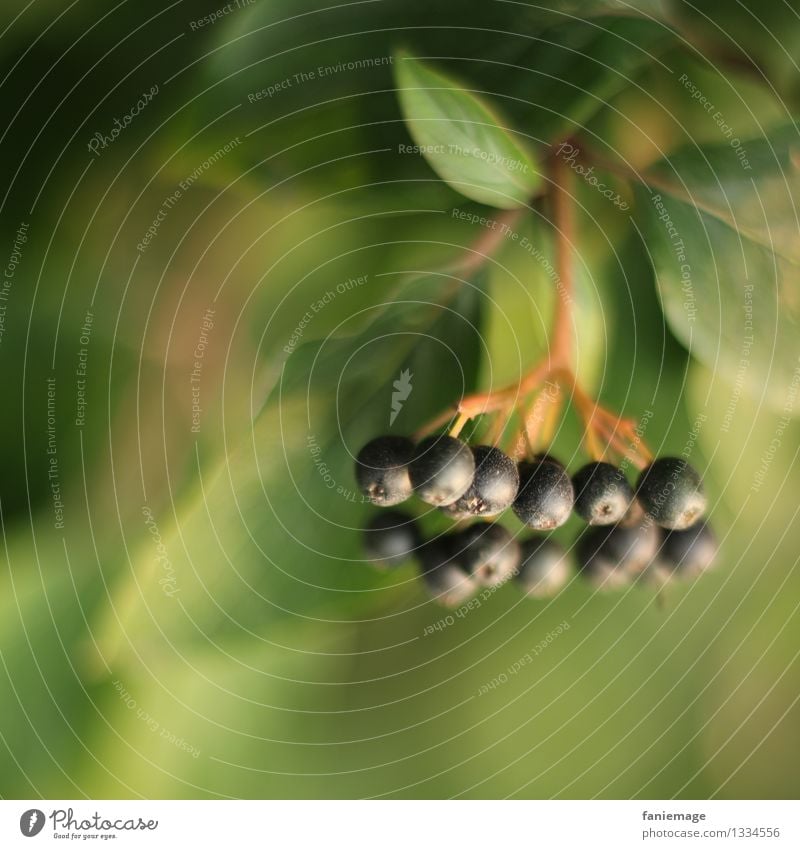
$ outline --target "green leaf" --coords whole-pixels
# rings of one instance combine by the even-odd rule
[[[452,79],[411,56],[399,54],[395,62],[395,73],[400,103],[410,134],[433,169],[453,188],[468,198],[499,208],[512,208],[526,205],[540,187],[541,179],[537,165],[519,140],[508,128],[503,120],[479,97]]]
[[[800,148],[800,135],[790,126],[766,138],[738,140],[700,148],[686,148],[653,167],[645,176],[652,189],[639,191],[637,209],[656,270],[658,288],[669,327],[702,363],[722,374],[733,385],[757,395],[778,410],[785,407],[800,356],[800,292],[796,283],[800,261],[800,195],[794,151]]]
[[[360,529],[369,510],[353,482],[353,458],[365,441],[381,433],[410,433],[472,387],[480,353],[481,287],[449,275],[431,273],[396,283],[393,275],[380,276],[363,284],[374,287],[373,304],[343,323],[339,333],[353,333],[293,347],[289,331],[284,342],[289,353],[279,380],[253,426],[220,467],[201,471],[202,484],[193,501],[173,522],[157,517],[159,539],[146,539],[131,569],[113,590],[114,606],[98,630],[99,651],[111,662],[135,654],[166,662],[178,647],[229,636],[266,635],[281,619],[316,617],[339,623],[389,604],[396,606],[418,591],[407,569],[383,575],[362,562]],[[394,384],[408,369],[412,388],[398,415],[391,420]],[[325,309],[322,299],[310,309]]]

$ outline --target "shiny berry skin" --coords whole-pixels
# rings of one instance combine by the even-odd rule
[[[570,568],[566,553],[562,546],[552,539],[536,537],[522,542],[521,564],[516,577],[519,585],[527,597],[540,599],[552,597],[568,582],[570,575]]]
[[[576,548],[581,574],[596,586],[608,589],[623,586],[629,583],[649,566],[656,556],[659,544],[659,532],[651,521],[646,520],[637,526],[625,527],[621,525],[589,528],[578,540]]]
[[[476,523],[454,537],[453,544],[457,558],[467,572],[479,585],[487,587],[501,584],[514,575],[520,564],[520,544],[502,525],[494,524]]]
[[[420,551],[420,559],[423,567],[422,576],[428,594],[437,602],[447,607],[457,607],[471,597],[477,591],[477,585],[453,556],[451,538],[443,537],[428,541]]]
[[[521,463],[519,468],[520,486],[513,508],[516,515],[524,524],[536,530],[551,530],[565,523],[570,516],[574,503],[574,491],[572,482],[562,464],[552,459],[547,458],[529,463]]]
[[[684,459],[667,457],[658,459],[642,472],[637,485],[637,498],[646,513],[660,526],[673,530],[685,530],[698,521],[705,511],[707,502],[700,476]]]
[[[685,530],[663,531],[659,560],[662,567],[668,569],[675,577],[688,578],[697,577],[711,567],[718,552],[718,542],[710,526],[704,522],[699,522]]]
[[[634,498],[634,493],[623,472],[618,468],[608,463],[594,462],[584,466],[572,477],[575,491],[575,512],[590,525],[608,525],[617,523],[625,516]]]
[[[385,507],[396,505],[408,499],[412,493],[412,488],[408,470],[408,466],[413,454],[413,443],[404,437],[396,436],[383,436],[372,440],[363,447],[356,458],[355,475],[359,490],[375,505]]]
[[[409,474],[414,491],[423,501],[436,506],[450,505],[465,493],[473,481],[475,466],[473,454],[468,445],[460,440],[449,436],[432,436],[422,441],[417,447],[409,467]]]
[[[400,511],[389,510],[373,516],[363,533],[365,555],[376,567],[389,568],[398,566],[414,556],[422,542],[420,534],[413,518]]]
[[[498,515],[513,503],[518,491],[519,477],[517,466],[511,458],[498,448],[490,446],[480,445],[472,448],[475,466],[474,478],[468,490],[452,504],[444,507],[443,511],[452,518],[459,519],[471,516],[492,517]]]

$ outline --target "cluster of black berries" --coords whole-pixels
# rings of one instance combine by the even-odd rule
[[[424,583],[431,596],[446,606],[457,607],[481,589],[496,587],[511,579],[530,597],[545,598],[553,595],[569,581],[570,573],[566,552],[557,542],[541,537],[520,541],[501,525],[492,523],[475,523],[465,529],[424,541],[413,518],[399,511],[392,510],[379,513],[364,531],[366,556],[378,567],[391,568],[415,557],[419,562]]]
[[[562,464],[550,455],[540,455],[518,464],[497,447],[471,445],[451,436],[442,435],[425,438],[417,446],[404,437],[386,436],[369,441],[356,458],[356,478],[361,492],[375,505],[390,507],[407,500],[413,493],[455,519],[496,517],[509,506],[524,525],[538,531],[549,531],[564,524],[574,510],[590,526],[577,542],[576,549],[580,571],[596,585],[618,586],[643,574],[661,580],[673,574],[696,574],[708,567],[716,551],[716,541],[708,525],[699,522],[707,504],[699,474],[682,458],[658,458],[641,473],[634,492],[621,469],[601,461],[586,465],[571,478]],[[423,544],[412,520],[397,512],[375,520],[366,531],[370,560],[386,564],[398,563],[414,552],[419,556],[428,588],[448,604],[480,586],[501,582],[514,573],[531,594],[550,595],[568,579],[564,552],[554,541],[539,539],[519,543],[500,525],[478,524],[455,534]],[[548,590],[534,590],[541,580]]]

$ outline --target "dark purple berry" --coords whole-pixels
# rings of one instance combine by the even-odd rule
[[[454,546],[458,560],[477,583],[482,586],[495,586],[501,584],[516,573],[520,563],[520,544],[502,525],[494,524],[476,523],[457,535],[454,540]]]
[[[529,463],[521,463],[519,468],[520,482],[519,491],[513,505],[514,512],[523,523],[535,530],[551,530],[565,523],[570,516],[574,503],[574,492],[572,483],[563,465],[552,459],[542,459]]]
[[[452,547],[452,539],[448,537],[440,537],[426,543],[420,550],[420,558],[422,565],[422,577],[428,594],[437,602],[448,607],[457,607],[473,595],[477,589],[477,585],[460,564],[453,554]]]
[[[448,436],[432,436],[423,440],[417,447],[409,467],[409,474],[414,491],[423,501],[436,506],[450,505],[465,493],[471,484],[475,473],[475,464],[472,452],[467,444],[458,439]]]
[[[638,482],[636,495],[644,510],[658,525],[673,530],[683,530],[692,526],[705,512],[707,501],[700,476],[697,471],[681,458],[666,457],[658,459],[642,472]]]
[[[659,561],[662,567],[667,569],[676,577],[694,578],[706,571],[713,563],[718,551],[718,543],[715,535],[707,523],[699,522],[685,530],[675,530],[663,532]]]
[[[627,527],[620,525],[590,528],[581,535],[576,547],[581,574],[596,586],[609,589],[626,585],[647,568],[656,556],[659,542],[659,534],[652,522],[646,521],[635,526]]]
[[[443,511],[452,518],[459,519],[471,516],[493,517],[499,514],[513,503],[519,487],[519,476],[517,466],[509,456],[496,447],[481,445],[472,448],[475,465],[474,479],[467,491],[452,504],[444,507]]]
[[[624,474],[619,468],[604,462],[593,462],[582,467],[572,478],[575,491],[575,510],[589,525],[606,525],[615,524],[624,518],[634,498],[634,493]]]
[[[517,581],[526,595],[533,598],[547,598],[556,594],[569,580],[570,569],[565,550],[554,540],[536,537],[522,542],[521,564],[517,576]]]
[[[356,458],[355,475],[359,490],[374,504],[385,507],[396,505],[409,498],[412,493],[412,488],[408,470],[408,466],[413,454],[413,443],[404,437],[396,436],[383,436],[372,440],[363,447]]]
[[[392,510],[379,513],[372,518],[364,531],[364,548],[367,559],[377,566],[388,568],[400,565],[414,555],[421,544],[421,537],[415,522],[412,517],[404,513]]]

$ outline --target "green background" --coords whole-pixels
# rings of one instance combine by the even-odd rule
[[[397,152],[411,140],[396,98],[391,63],[341,70],[299,83],[294,74],[410,49],[486,94],[534,152],[574,131],[643,170],[685,147],[723,152],[709,170],[727,180],[726,138],[677,78],[688,73],[755,154],[790,120],[797,102],[796,18],[744,5],[722,16],[715,5],[635,4],[646,16],[621,16],[613,3],[526,5],[375,2],[330,9],[287,1],[238,7],[210,26],[190,27],[216,4],[5,4],[0,19],[5,120],[1,258],[10,257],[20,222],[30,225],[10,291],[0,357],[3,391],[0,492],[3,538],[0,580],[0,794],[6,797],[604,797],[796,797],[799,779],[791,754],[800,744],[797,412],[792,381],[799,359],[793,206],[766,220],[789,266],[778,281],[768,255],[754,254],[753,362],[736,387],[744,331],[738,253],[691,209],[681,211],[684,234],[703,234],[692,253],[698,321],[689,328],[667,268],[658,224],[647,220],[647,201],[624,180],[610,179],[638,212],[624,215],[587,185],[577,183],[579,282],[576,298],[577,372],[602,401],[637,420],[648,413],[646,438],[656,453],[680,454],[702,416],[691,462],[704,472],[721,551],[716,569],[693,584],[599,594],[577,578],[552,601],[529,601],[508,585],[438,630],[447,612],[426,598],[411,566],[386,575],[362,563],[358,530],[372,513],[352,495],[351,454],[387,427],[393,381],[409,367],[414,389],[391,431],[409,433],[466,390],[511,382],[544,350],[554,294],[540,263],[509,241],[481,273],[461,284],[448,270],[481,235],[482,227],[453,217],[453,208],[493,218],[495,211],[458,195],[420,157]],[[48,473],[47,378],[56,378],[55,428],[64,528],[57,528]],[[201,370],[201,428],[192,433],[190,377],[204,312],[216,310]],[[209,165],[167,213],[144,253],[136,249],[165,199],[221,146],[241,142]],[[77,365],[86,310],[95,315],[88,349],[86,425],[75,426]],[[156,83],[160,92],[98,157],[86,149]],[[559,430],[554,450],[574,471],[585,461],[572,415]],[[550,255],[546,208],[538,204],[517,229]],[[753,203],[738,171],[725,186],[741,220]],[[170,564],[166,572],[142,509],[151,509]],[[556,630],[559,635],[515,675],[507,670]],[[364,276],[365,283],[312,306],[340,283]],[[288,79],[290,85],[253,103],[247,95]],[[308,311],[298,348],[283,351]],[[568,545],[580,527],[574,519],[558,536]],[[426,530],[443,530],[442,518],[425,515]],[[508,681],[479,696],[502,673]]]

